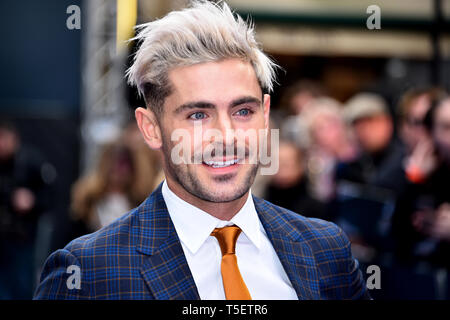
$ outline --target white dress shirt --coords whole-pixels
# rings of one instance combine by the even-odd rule
[[[221,273],[221,264],[222,256],[218,241],[211,233],[214,229],[234,224],[240,227],[242,231],[238,238],[236,245],[236,253],[239,269],[253,300],[274,300],[278,299],[291,300],[299,299],[258,217],[250,191],[246,202],[239,212],[229,221],[223,221],[192,205],[183,200],[170,190],[165,180],[162,187],[162,193],[170,216],[182,245],[183,250],[201,299],[206,300],[213,299],[224,300],[225,296]]]

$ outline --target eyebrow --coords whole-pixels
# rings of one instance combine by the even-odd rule
[[[198,101],[196,102],[188,102],[183,104],[176,108],[174,112],[175,114],[179,114],[185,111],[195,109],[213,109],[217,106],[213,103],[205,101]],[[243,96],[245,97],[241,97],[234,100],[229,104],[229,108],[232,108],[239,105],[247,103],[251,103],[261,105],[261,101],[257,98],[250,96]]]

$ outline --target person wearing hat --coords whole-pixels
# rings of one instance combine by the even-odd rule
[[[350,163],[343,163],[338,166],[337,175],[337,180],[345,180],[390,189],[394,191],[398,191],[404,188],[405,183],[404,172],[402,162],[405,154],[403,145],[394,137],[393,120],[385,101],[381,96],[373,93],[359,93],[350,99],[344,107],[344,116],[346,120],[351,126],[359,145],[360,153],[356,160]]]

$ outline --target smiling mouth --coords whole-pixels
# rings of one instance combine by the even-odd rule
[[[239,159],[230,159],[232,160],[222,161],[203,161],[203,164],[213,168],[223,168],[235,165],[236,164],[239,162]]]

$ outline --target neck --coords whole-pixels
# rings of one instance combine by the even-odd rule
[[[249,190],[241,197],[235,200],[228,202],[213,202],[204,200],[197,197],[186,190],[176,182],[171,180],[170,178],[166,177],[166,179],[169,189],[176,195],[183,200],[196,207],[221,220],[228,221],[232,219],[239,211],[244,205],[246,201],[249,194]]]

